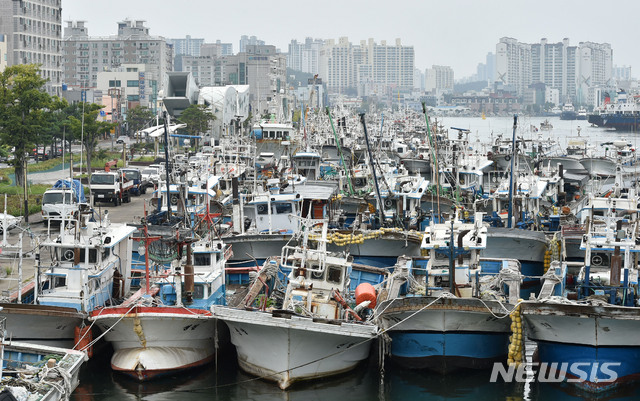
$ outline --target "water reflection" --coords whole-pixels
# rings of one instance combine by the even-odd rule
[[[380,375],[375,356],[359,366],[355,371],[336,377],[312,382],[295,383],[288,391],[282,391],[274,383],[258,380],[240,371],[237,366],[235,354],[228,354],[219,356],[217,368],[212,364],[203,369],[189,371],[150,382],[140,383],[125,376],[113,373],[108,365],[110,356],[106,355],[90,361],[81,374],[81,383],[70,399],[76,401],[132,400],[167,401],[172,400],[189,401],[194,400],[255,401],[298,401],[321,400],[341,401],[432,400],[438,401],[451,400],[490,401],[497,400],[514,401],[571,400],[616,401],[640,399],[640,385],[623,387],[619,390],[598,396],[581,392],[572,385],[549,383],[490,383],[490,372],[464,371],[448,375],[433,374],[427,371],[405,370],[387,361],[383,386],[380,380]]]

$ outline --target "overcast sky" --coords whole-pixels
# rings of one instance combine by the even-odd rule
[[[400,38],[403,45],[413,46],[415,51],[415,66],[421,70],[434,64],[453,66],[456,79],[475,74],[477,63],[484,62],[487,52],[495,52],[495,45],[501,37],[512,37],[524,43],[535,43],[546,37],[551,44],[568,37],[572,46],[584,41],[611,44],[613,51],[613,65],[631,65],[633,76],[639,76],[640,62],[640,34],[637,28],[637,19],[640,14],[640,0],[436,0],[371,0],[367,1],[357,0],[290,1],[276,0],[113,0],[101,3],[86,0],[63,0],[63,20],[85,20],[91,37],[117,34],[117,22],[126,19],[145,20],[151,34],[168,38],[183,38],[187,35],[213,43],[218,39],[225,43],[232,43],[234,52],[238,52],[240,35],[253,35],[287,53],[290,39],[301,41],[306,37],[327,39],[347,36],[355,45],[361,40],[372,38],[377,42],[395,43],[395,38]]]

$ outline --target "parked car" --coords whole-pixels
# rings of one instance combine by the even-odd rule
[[[147,186],[153,186],[158,184],[160,177],[160,175],[158,169],[150,166],[148,166],[141,171],[141,181],[147,183]]]
[[[128,142],[128,136],[119,136],[116,140],[116,144],[123,144],[127,142]]]
[[[18,226],[22,218],[23,217],[16,217],[12,215],[4,213],[0,213],[0,236],[4,231],[4,227],[8,231]]]

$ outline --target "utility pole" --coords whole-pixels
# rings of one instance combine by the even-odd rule
[[[23,179],[24,201],[24,220],[27,224],[29,221],[28,197],[27,180],[27,157],[23,154],[25,154],[24,144],[25,144],[26,133],[24,132],[25,118],[24,108],[22,111],[22,116],[23,136],[24,134],[23,143],[23,148],[22,152],[23,162]],[[38,150],[36,149],[36,155]]]

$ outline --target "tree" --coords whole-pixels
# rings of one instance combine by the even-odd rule
[[[154,119],[154,116],[152,112],[149,108],[142,106],[137,106],[127,111],[127,115],[126,120],[128,127],[130,133],[135,133],[146,127],[150,121]]]
[[[51,145],[51,157],[56,157],[58,154],[57,149],[58,143],[62,144],[63,138],[68,117],[64,112],[69,106],[66,100],[54,96],[52,99],[50,112],[45,116],[46,122],[42,130],[37,142],[44,146]]]
[[[185,131],[190,135],[197,135],[209,131],[211,122],[213,122],[216,118],[206,105],[197,105],[193,104],[184,110],[178,119],[181,122],[187,125]]]
[[[42,89],[47,80],[39,76],[39,66],[32,64],[24,64],[7,67],[0,75],[0,138],[5,144],[15,148],[13,164],[15,168],[16,181],[17,185],[23,185],[24,168],[28,152],[36,143],[46,121],[46,117],[53,107],[52,98]]]
[[[76,140],[81,140],[86,156],[86,161],[89,183],[91,179],[91,159],[97,145],[99,137],[113,128],[116,124],[98,120],[99,112],[104,106],[93,103],[85,103],[84,108],[84,116],[80,118],[73,116],[69,116],[69,126],[73,135]]]

